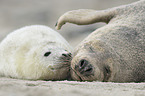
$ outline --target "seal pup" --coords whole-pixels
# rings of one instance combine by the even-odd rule
[[[66,79],[69,74],[70,61],[71,57],[71,53],[72,49],[68,42],[58,33],[50,28],[46,26],[40,25],[33,25],[31,26],[27,26],[23,28],[17,30],[9,34],[0,44],[0,76],[4,76],[9,77],[22,79],[39,80],[37,79],[48,80],[61,80]]]
[[[96,30],[92,33],[79,44],[75,49],[73,53],[73,58],[71,62],[72,74],[71,72],[72,78],[75,80],[90,81],[99,80],[97,81],[120,82],[141,82],[145,80],[145,0],[142,0],[131,4],[121,6],[109,9],[97,11],[96,10],[86,9],[75,10],[67,12],[58,19],[58,23],[56,25],[56,29],[60,29],[66,22],[72,23],[80,25],[85,25],[94,23],[99,22],[104,22],[108,24]]]

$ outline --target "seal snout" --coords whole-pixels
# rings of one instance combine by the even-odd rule
[[[78,65],[75,65],[75,70],[77,70],[81,75],[88,76],[92,75],[93,69],[92,65],[87,61],[87,60],[83,59],[79,61]]]
[[[66,61],[70,62],[71,58],[72,58],[72,54],[69,52],[65,52],[61,54],[61,58]]]
[[[67,57],[71,57],[71,53],[63,53],[62,56]]]

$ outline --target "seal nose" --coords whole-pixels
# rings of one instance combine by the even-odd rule
[[[81,73],[79,74],[85,75],[83,76],[88,76],[92,74],[93,68],[91,64],[89,64],[89,62],[87,60],[83,59],[81,60],[80,60],[79,64],[75,66],[75,69]]]
[[[63,53],[62,56],[67,57],[71,57],[71,53]]]

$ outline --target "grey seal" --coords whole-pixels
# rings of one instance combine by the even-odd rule
[[[94,23],[99,22],[104,22],[108,24],[98,29],[93,32],[79,44],[78,45],[75,49],[73,53],[73,58],[71,62],[72,74],[71,72],[72,78],[75,80],[88,81],[92,81],[99,80],[97,81],[120,82],[141,82],[145,80],[145,0],[140,0],[142,1],[135,2],[131,4],[121,6],[104,10],[97,11],[95,10],[87,9],[83,9],[75,10],[67,12],[61,16],[58,20],[56,27],[56,29],[60,29],[66,22],[72,23],[80,25],[85,25]]]

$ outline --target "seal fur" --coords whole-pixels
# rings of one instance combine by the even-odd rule
[[[31,26],[27,26],[17,30],[9,34],[0,44],[0,76],[4,76],[9,77],[22,79],[39,80],[37,79],[50,80],[59,80],[66,79],[69,74],[69,70],[71,54],[72,49],[68,42],[58,33],[50,28],[46,26],[40,25],[33,25]]]
[[[56,28],[56,29],[60,29],[66,22],[72,23],[80,25],[85,25],[94,23],[99,22],[104,22],[108,24],[96,30],[92,33],[79,44],[75,49],[71,63],[72,71],[72,77],[74,80],[91,81],[97,80],[100,81],[122,82],[141,82],[145,80],[145,0],[142,0],[137,2],[130,4],[117,7],[105,10],[98,11],[89,9],[85,9],[75,10],[67,12],[59,18]]]

